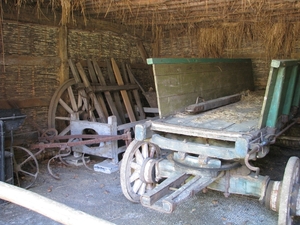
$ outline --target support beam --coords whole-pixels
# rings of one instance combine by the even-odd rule
[[[58,75],[59,75],[60,84],[69,79],[69,70],[68,59],[67,46],[67,42],[68,30],[66,25],[62,25],[59,29],[58,42],[58,51],[59,57],[61,61],[60,68]]]
[[[38,213],[63,224],[75,225],[88,224],[95,224],[112,225],[113,223],[107,221],[90,215],[78,210],[74,209],[63,204],[52,200],[32,192],[0,181],[0,199],[2,199],[24,207],[34,211]]]

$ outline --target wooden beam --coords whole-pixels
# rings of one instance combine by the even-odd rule
[[[2,199],[11,202],[29,209],[47,217],[62,224],[70,224],[77,225],[86,223],[87,224],[98,224],[109,225],[114,224],[100,218],[95,217],[81,211],[74,209],[63,204],[47,198],[38,194],[0,181],[0,199]]]
[[[60,67],[58,75],[59,76],[60,84],[69,79],[69,74],[68,55],[67,51],[68,47],[67,44],[68,34],[68,30],[66,25],[62,25],[59,29],[58,40],[58,54],[61,61]]]
[[[5,56],[5,60],[3,60],[2,56],[0,59],[0,65],[4,65],[9,66],[13,65],[24,66],[45,66],[50,64],[51,65],[58,65],[61,63],[61,59],[58,57],[40,57],[21,55],[9,55]]]
[[[130,103],[127,91],[123,90],[120,91],[124,102],[125,107],[127,111],[130,122],[135,122],[136,120],[134,113],[134,112]],[[112,57],[111,60],[111,61],[113,69],[118,85],[124,85],[124,84],[120,71],[116,62]]]
[[[0,109],[9,109],[26,108],[35,107],[48,106],[49,104],[49,99],[43,98],[36,98],[20,99],[16,99],[10,98],[12,99],[8,99],[0,100]]]

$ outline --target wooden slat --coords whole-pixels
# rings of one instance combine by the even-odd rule
[[[130,122],[132,122],[136,121],[132,107],[130,103],[129,97],[128,96],[127,91],[123,90],[120,91],[124,102],[125,107],[127,111],[128,116],[130,120]],[[111,60],[111,61],[113,69],[117,82],[119,85],[123,85],[124,83],[122,78],[121,75],[120,71],[116,62],[112,57]]]
[[[117,119],[117,123],[118,125],[122,124],[119,113],[114,102],[110,92],[109,91],[105,91],[104,94],[106,98],[108,104],[113,115],[115,115]],[[99,81],[100,85],[106,86],[106,82],[100,68],[97,63],[96,60],[93,59],[92,62],[97,76]]]
[[[83,101],[83,105],[86,110],[90,109],[89,108],[89,104],[87,98],[87,94],[85,90],[83,89],[78,89],[78,93],[79,95],[77,105],[78,108],[80,108]],[[77,70],[72,60],[70,59],[69,58],[68,62],[74,78],[76,83],[79,84],[83,83],[82,82]],[[91,113],[90,116],[91,121],[96,121],[96,119],[93,113]]]
[[[108,118],[109,114],[107,110],[106,106],[102,93],[97,93],[96,96],[101,107],[103,111],[105,118]],[[90,60],[87,60],[89,75],[91,79],[92,82],[94,83],[98,83],[98,79],[97,78],[92,64]]]
[[[138,108],[139,110],[140,119],[144,119],[145,118],[145,114],[143,108],[139,95],[138,90],[133,90],[133,94]],[[135,80],[132,72],[129,65],[128,64],[126,65],[130,81],[133,84],[135,84]]]
[[[113,92],[113,96],[115,100],[115,103],[121,119],[122,123],[125,123],[125,114],[123,110],[122,103],[121,105],[121,100],[120,96],[118,92]],[[116,80],[114,76],[110,61],[107,58],[107,67],[108,75],[110,82],[110,84],[115,85],[117,84]]]
[[[123,90],[130,90],[137,89],[140,87],[137,85],[132,84],[126,85],[116,85],[102,86],[97,83],[98,84],[91,84],[94,91],[94,92],[98,92],[113,91],[113,92]]]
[[[126,67],[124,62],[121,62],[121,66],[122,72],[121,74],[123,79],[124,84],[126,85],[130,84],[129,79],[127,72]],[[128,96],[132,107],[133,105],[134,107],[135,103],[132,91],[127,91]],[[138,113],[133,106],[134,113],[136,118],[138,119]]]
[[[88,90],[88,94],[89,96],[92,100],[95,108],[99,116],[101,122],[106,123],[107,121],[107,119],[104,114],[100,104],[99,103],[97,99],[95,94],[91,91],[91,87],[90,83],[87,78],[85,73],[80,63],[77,63],[76,66],[82,79],[85,86]]]

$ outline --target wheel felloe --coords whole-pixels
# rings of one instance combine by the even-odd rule
[[[140,201],[140,196],[150,190],[154,188],[155,184],[155,165],[156,161],[160,158],[160,151],[159,147],[151,143],[143,141],[138,141],[134,140],[128,147],[124,154],[122,161],[120,172],[120,179],[122,191],[125,197],[129,200],[136,203]]]
[[[278,224],[281,225],[288,225],[292,224],[293,220],[293,216],[296,215],[296,204],[299,188],[300,165],[300,161],[298,157],[291,157],[288,162],[285,169],[283,180],[281,186],[279,207],[279,211]]]

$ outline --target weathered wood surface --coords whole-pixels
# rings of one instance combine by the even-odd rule
[[[160,131],[168,133],[183,134],[183,135],[203,137],[234,141],[243,134],[255,132],[258,130],[258,122],[264,95],[264,92],[261,91],[257,92],[250,92],[249,97],[235,103],[194,115],[186,113],[178,113],[153,122],[152,123],[152,130]]]
[[[145,115],[141,101],[139,95],[138,90],[133,90],[133,92],[134,98],[138,108],[139,112],[139,116],[140,118],[138,119],[145,119]],[[129,65],[127,63],[126,67],[128,72],[129,79],[131,84],[136,84],[135,79]]]
[[[120,96],[118,92],[113,92],[113,96],[115,101],[118,112],[119,112],[120,118],[123,124],[126,122],[124,114],[125,115],[122,104],[121,105],[121,100]],[[117,84],[112,67],[110,61],[109,62],[108,58],[106,62],[107,66],[108,77],[110,81],[111,86],[112,85],[117,85]]]
[[[99,103],[102,109],[103,113],[106,118],[108,118],[109,115],[106,106],[102,93],[97,93],[97,94],[94,92],[95,93]],[[98,78],[97,80],[96,74],[94,70],[94,68],[90,60],[87,60],[88,68],[89,73],[88,73],[92,82],[94,83],[98,83]]]
[[[89,93],[87,93],[92,100],[96,110],[100,119],[100,121],[105,123],[107,122],[107,118],[104,113],[101,105],[98,101],[96,96],[95,93],[90,90],[91,88],[91,86],[89,80],[87,78],[83,68],[82,67],[80,63],[76,63],[76,66],[81,77],[85,86],[88,90],[86,91]]]
[[[130,122],[132,122],[136,121],[136,119],[133,111],[132,106],[130,103],[130,101],[127,92],[125,90],[121,90],[121,93],[124,103],[128,116],[130,120]],[[114,73],[118,84],[120,85],[124,85],[124,83],[120,72],[117,64],[116,62],[112,57],[111,61]]]
[[[235,94],[248,89],[253,91],[254,85],[253,80],[251,60],[218,59],[211,59],[199,60],[193,59],[182,61],[179,59],[170,59],[167,61],[160,61],[153,59],[147,62],[153,63],[153,69],[155,80],[156,89],[158,101],[158,106],[161,117],[168,115],[177,111],[181,111],[183,108],[196,102],[197,97],[201,97],[205,100],[209,100],[229,95]]]
[[[112,225],[113,223],[107,221],[90,215],[78,210],[74,209],[63,204],[47,198],[38,194],[0,181],[0,199],[8,201],[34,211],[49,218],[62,224],[68,224],[77,225],[85,223],[90,224],[95,224]]]
[[[108,104],[113,115],[115,115],[117,119],[117,124],[121,124],[122,123],[120,117],[119,113],[113,100],[111,93],[109,91],[105,91],[104,94],[106,98]],[[95,71],[99,81],[99,84],[102,86],[106,86],[106,82],[101,70],[97,62],[93,58],[92,62],[95,69]]]

